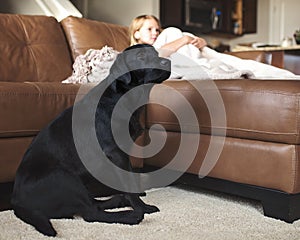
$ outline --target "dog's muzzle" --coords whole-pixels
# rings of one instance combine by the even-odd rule
[[[164,59],[161,60],[160,65],[163,67],[168,67],[166,66],[170,65],[170,60],[164,58]]]

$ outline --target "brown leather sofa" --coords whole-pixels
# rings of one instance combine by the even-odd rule
[[[151,136],[166,137],[166,142],[162,149],[154,155],[143,159],[132,159],[137,166],[152,170],[163,167],[175,171],[185,173],[178,178],[177,182],[193,185],[259,200],[263,204],[265,215],[291,222],[300,218],[299,137],[299,102],[300,82],[287,80],[239,80],[191,81],[168,80],[161,85],[154,86],[150,96],[151,104],[147,105],[145,113],[145,131],[139,140],[140,144],[152,143],[147,135],[151,126]],[[90,48],[101,48],[107,44],[120,52],[129,45],[127,27],[86,19],[68,17],[59,23],[53,17],[0,14],[0,107],[1,111],[0,130],[0,200],[4,200],[5,196],[9,197],[16,170],[28,145],[40,130],[58,114],[73,103],[80,85],[60,83],[72,73],[72,64],[77,55],[85,53]],[[186,117],[182,123],[176,113],[184,114],[185,104],[191,106],[197,120]],[[264,61],[260,52],[255,55],[239,56]],[[200,167],[205,163],[209,171],[199,178]],[[181,160],[170,165],[176,156]],[[178,93],[184,97],[185,101],[178,97]],[[157,124],[161,125],[166,129],[157,128]],[[189,166],[184,166],[186,161],[190,161]],[[10,207],[2,205],[2,210]],[[183,150],[177,155],[178,149]],[[181,143],[186,147],[180,148]]]

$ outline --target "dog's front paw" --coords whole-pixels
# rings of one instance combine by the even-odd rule
[[[143,192],[138,195],[141,197],[145,197],[146,196],[146,192]]]
[[[157,206],[145,204],[144,208],[143,206],[144,213],[149,214],[157,212],[161,211],[158,209],[160,208],[155,207]]]
[[[144,218],[144,213],[143,213],[139,211],[133,211],[130,213],[125,217],[124,218],[122,222],[123,223],[131,225],[135,225],[140,223]]]

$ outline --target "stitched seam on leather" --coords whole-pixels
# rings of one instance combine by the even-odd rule
[[[297,110],[295,114],[296,114],[296,127],[295,132],[299,132],[299,123],[300,119],[299,118],[300,111],[299,96],[297,99],[297,104],[296,102],[297,106]],[[297,141],[298,143],[299,139],[299,136],[300,134],[298,134]]]
[[[28,136],[32,135],[36,135],[40,130],[41,129],[28,129],[26,130],[5,130],[7,131],[0,130],[0,138],[4,137],[2,136],[7,137],[8,135],[12,136],[11,135],[15,136],[13,135],[20,135],[20,137],[22,133],[22,135],[27,134]]]
[[[293,181],[293,185],[292,189],[294,193],[296,191],[298,186],[297,185],[299,172],[297,176],[297,173],[299,169],[300,171],[299,166],[299,155],[298,157],[299,151],[299,147],[297,144],[295,147],[294,155],[292,161],[294,168],[293,177],[294,177]],[[296,115],[297,113],[296,121],[297,119],[296,126],[296,130],[299,130],[299,97],[297,100],[297,110]],[[299,138],[299,134],[297,140],[298,143]]]
[[[292,166],[291,165],[292,169],[292,180],[290,184],[291,185],[290,187],[292,191],[293,194],[296,189],[296,185],[297,181],[296,176],[296,172],[298,159],[297,154],[298,156],[297,152],[297,148],[298,148],[296,144],[294,147],[294,149],[292,159],[292,164],[291,162]]]
[[[283,91],[270,91],[266,90],[264,91],[258,90],[254,90],[252,91],[248,90],[232,89],[218,89],[219,92],[224,92],[224,93],[228,92],[232,92],[249,93],[266,94],[282,95],[289,96],[299,96],[300,94],[298,93],[294,93]],[[173,87],[175,90],[183,92],[195,92],[195,94],[197,90],[195,89],[188,89],[176,87]],[[217,92],[217,89],[207,89],[204,91],[212,91]],[[159,90],[161,90],[160,88]]]
[[[38,90],[39,95],[43,94],[42,93],[42,91],[40,87],[34,82],[26,82],[26,84],[32,85],[34,88]]]
[[[279,135],[283,134],[288,135],[295,135],[295,133],[285,132],[269,132],[267,131],[251,130],[239,128],[231,128],[225,127],[227,128],[216,127],[216,126],[212,128],[219,129],[225,129],[229,131],[233,131],[248,132],[264,134]],[[163,121],[147,121],[147,124],[151,125],[152,124],[163,124],[173,126],[178,126],[180,125],[175,123]],[[211,126],[203,125],[202,125],[198,127],[205,128],[211,128]],[[184,125],[185,126],[189,126],[194,127],[197,125],[185,124]]]
[[[15,96],[19,95],[24,96],[35,96],[39,95],[42,96],[40,95],[49,96],[75,96],[78,94],[76,93],[26,93],[10,92],[0,92],[0,96],[10,96],[14,95]],[[85,95],[84,93],[83,95]]]

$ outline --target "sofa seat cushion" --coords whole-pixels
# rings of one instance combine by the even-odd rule
[[[273,81],[263,80],[247,80],[243,79],[239,80],[194,81],[193,81],[176,81],[169,80],[160,85],[154,86],[150,94],[150,101],[155,102],[149,105],[146,112],[147,120],[146,125],[149,129],[154,124],[161,124],[168,131],[174,131],[201,132],[203,134],[210,134],[212,126],[215,134],[224,134],[224,126],[226,129],[226,135],[231,137],[294,144],[299,144],[299,120],[300,81],[286,80],[277,80]],[[218,91],[223,102],[211,102],[213,107],[224,103],[226,126],[217,125],[211,126],[211,117],[205,101],[214,101],[213,97]],[[174,113],[182,114],[186,108],[183,101],[178,100],[178,92],[185,98],[192,107],[198,119],[198,126],[186,117],[187,120],[180,125]],[[205,100],[200,94],[192,85],[191,83],[197,84],[197,88],[201,89],[202,93],[206,93]],[[161,105],[173,106],[171,110]]]
[[[80,85],[74,84],[50,83],[38,82],[34,83],[30,82],[20,83],[0,82],[0,107],[1,111],[0,132],[0,138],[11,137],[24,137],[33,136],[37,134],[39,130],[45,126],[61,112],[65,109],[73,104]]]
[[[60,24],[54,17],[10,14],[0,14],[0,63],[0,81],[4,81],[23,82],[27,81],[38,82],[60,82],[69,76],[72,72],[72,63],[66,39]]]
[[[89,19],[70,16],[61,21],[61,24],[64,30],[69,43],[69,44],[73,59],[74,60],[78,55],[85,54],[87,50],[92,49],[100,49],[106,45],[118,51],[122,51],[130,45],[129,38],[128,27],[114,24],[107,23]]]
[[[299,151],[298,146],[281,143],[266,142],[257,140],[252,140],[226,137],[219,156],[208,152],[208,150],[211,145],[211,141],[218,142],[222,142],[221,136],[213,138],[209,135],[186,134],[184,143],[181,142],[181,134],[177,132],[167,132],[166,141],[162,150],[150,157],[145,159],[144,164],[161,168],[163,167],[181,172],[183,171],[197,175],[204,173],[211,177],[252,185],[264,187],[278,190],[293,194],[300,192],[299,172],[300,168],[299,161]],[[152,137],[158,139],[164,137],[162,132],[158,131],[152,131]],[[196,149],[195,153],[190,151],[191,148]],[[202,167],[211,171],[204,170],[200,170]],[[206,160],[205,168],[203,167]],[[180,151],[178,149],[183,146]]]

